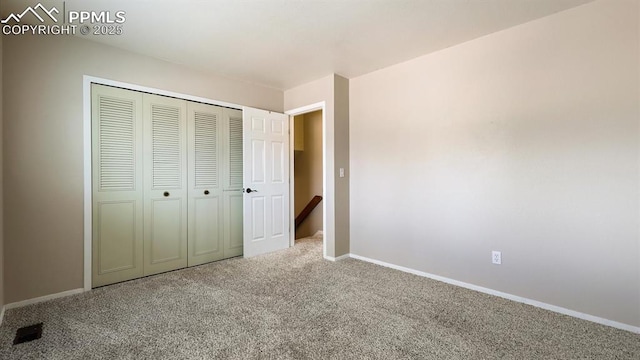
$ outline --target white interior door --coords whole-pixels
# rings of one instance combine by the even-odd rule
[[[243,160],[244,168],[243,223],[244,257],[249,257],[289,247],[289,120],[287,115],[251,108],[243,107]]]

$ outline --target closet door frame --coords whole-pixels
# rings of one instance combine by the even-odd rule
[[[137,85],[118,81],[86,75],[83,75],[83,141],[84,185],[84,227],[84,257],[83,286],[82,290],[89,291],[92,289],[92,267],[93,263],[92,258],[93,211],[92,174],[93,169],[92,154],[92,108],[91,85],[94,84],[110,86],[145,93],[176,98],[188,101],[197,102],[240,110],[242,109],[242,105],[209,99],[165,90]]]

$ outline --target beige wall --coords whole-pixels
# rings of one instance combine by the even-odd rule
[[[360,255],[547,303],[634,326],[640,326],[639,161],[639,14],[637,1],[597,1],[350,80],[351,209],[351,252]],[[502,251],[503,265],[491,265],[491,250]]]
[[[295,151],[294,158],[294,170],[295,216],[299,215],[313,197],[317,195],[322,196],[323,192],[322,132],[322,111],[317,111],[301,115],[304,126],[304,151]],[[322,203],[320,203],[301,225],[296,230],[296,238],[308,237],[323,229],[323,224]]]
[[[336,242],[336,256],[339,256],[350,253],[350,205],[349,176],[350,172],[349,165],[350,150],[349,139],[349,108],[350,104],[349,91],[349,80],[343,77],[335,76],[334,83],[334,126],[333,130],[334,142],[335,171],[334,175],[335,183],[335,190],[336,206],[335,210],[336,228],[336,239],[341,240]],[[339,169],[344,168],[344,177],[340,178]]]
[[[4,250],[4,237],[3,214],[3,148],[4,144],[3,137],[3,88],[4,86],[2,74],[3,63],[2,60],[4,52],[3,45],[3,37],[5,36],[0,35],[0,311],[5,303],[4,300]],[[0,325],[2,321],[0,318]]]
[[[4,188],[6,209],[12,209],[5,212],[5,302],[8,303],[83,287],[83,74],[197,96],[282,112],[283,95],[280,91],[207,75],[183,67],[116,49],[75,37],[7,36],[4,40],[3,86],[10,91],[5,91],[4,114],[4,148],[7,155],[4,164],[5,178]]]
[[[349,80],[334,74],[286,91],[284,93],[284,109],[287,111],[325,101],[324,123],[325,129],[325,158],[326,168],[325,175],[326,196],[323,200],[326,209],[324,229],[324,239],[327,251],[326,255],[330,257],[341,256],[349,252],[349,134]],[[345,177],[340,179],[338,171],[341,167],[345,169]]]

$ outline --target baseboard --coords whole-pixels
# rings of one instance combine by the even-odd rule
[[[5,306],[2,306],[0,309],[0,326],[2,325],[5,311]]]
[[[454,285],[518,302],[530,305],[558,313],[589,321],[608,326],[640,334],[640,327],[630,325],[572,310],[546,303],[503,292],[448,278],[397,265],[353,254],[349,254],[351,258],[375,264],[435,280]]]
[[[53,294],[35,298],[20,301],[7,304],[3,308],[7,310],[26,306],[39,303],[55,299],[69,296],[79,294],[85,291],[82,287],[78,289],[75,289]]]
[[[345,254],[337,257],[325,256],[324,255],[324,259],[334,262],[346,259],[351,257],[351,254]]]

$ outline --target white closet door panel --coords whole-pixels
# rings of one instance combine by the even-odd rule
[[[136,268],[136,244],[136,210],[135,201],[101,201],[97,207],[97,249],[97,274],[102,275]]]
[[[194,172],[195,188],[206,188],[204,187],[218,188],[219,180],[219,173],[218,169],[220,164],[219,157],[219,150],[220,138],[219,134],[220,112],[219,108],[212,106],[206,106],[199,104],[189,104],[190,114],[193,118],[193,122],[190,122],[193,128],[193,168]]]
[[[289,247],[289,136],[288,132],[289,122],[288,116],[282,114],[244,107],[243,114],[244,150],[243,155],[245,191],[244,198],[244,216],[243,220],[244,256],[248,257]]]
[[[182,109],[176,105],[167,105],[151,102],[150,107],[151,114],[150,121],[150,129],[152,133],[152,181],[154,189],[179,189],[183,187],[183,176],[185,175],[182,167],[183,163],[184,126],[181,113]]]
[[[160,96],[144,94],[144,147],[145,151],[144,178],[145,205],[144,212],[144,276],[161,272],[187,267],[187,122],[186,101]]]
[[[243,133],[242,112],[239,110],[225,109],[225,118],[227,126],[226,136],[227,135],[228,166],[227,166],[229,170],[225,190],[240,190],[243,186]]]
[[[221,242],[219,238],[219,229],[223,227],[221,221],[222,217],[220,212],[221,206],[219,197],[207,197],[194,200],[194,212],[188,215],[194,218],[194,230],[188,235],[193,236],[193,241],[189,244],[192,249],[191,253],[195,256],[200,256],[214,254],[221,251]]]
[[[92,203],[92,288],[139,277],[143,275],[143,208],[142,175],[142,115],[143,103],[142,94],[121,89],[93,84],[92,89]]]
[[[189,176],[188,195],[189,203],[188,220],[189,224],[188,239],[188,262],[189,266],[197,265],[222,259],[224,257],[223,244],[223,197],[222,176],[224,169],[222,165],[223,139],[221,134],[222,124],[222,108],[216,106],[189,102],[187,106],[188,114],[188,130]]]
[[[100,191],[119,190],[135,190],[136,163],[135,158],[135,134],[135,101],[127,99],[118,99],[105,96],[99,96],[98,102],[99,120],[97,125],[98,137],[98,151],[99,187]]]
[[[243,196],[240,190],[232,192],[225,192],[224,221],[225,226],[224,229],[225,246],[224,251],[225,258],[243,255]]]
[[[153,265],[175,261],[179,261],[184,255],[181,242],[175,240],[180,239],[183,231],[183,222],[179,214],[182,214],[183,199],[170,199],[152,199],[151,204],[150,215],[151,223],[149,227],[151,232],[149,238],[150,240],[149,263]]]
[[[225,171],[224,192],[224,252],[225,258],[243,255],[243,196],[242,192],[243,182],[243,126],[242,111],[233,109],[224,109],[223,114],[224,121],[223,132],[226,146],[224,148],[225,159],[224,166]]]

